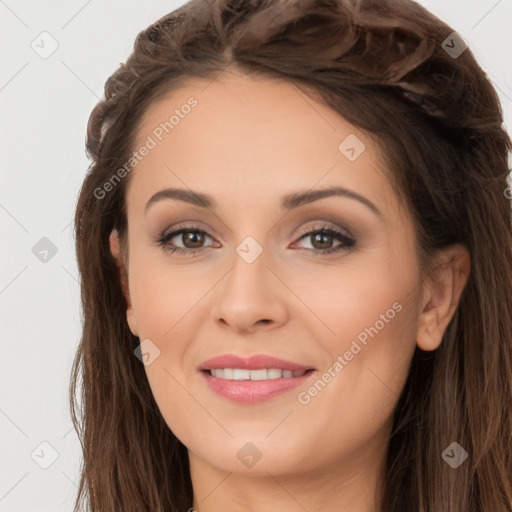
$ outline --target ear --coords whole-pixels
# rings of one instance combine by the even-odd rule
[[[111,255],[115,258],[117,266],[119,270],[122,290],[127,304],[127,322],[131,331],[134,336],[138,336],[138,329],[135,315],[131,303],[128,281],[128,276],[124,258],[121,253],[119,236],[117,231],[113,230],[111,233],[109,238]]]
[[[417,334],[417,346],[424,351],[431,351],[436,349],[440,346],[444,333],[458,306],[462,292],[465,286],[470,273],[471,263],[469,252],[462,244],[456,244],[440,253],[438,268],[431,277],[427,279],[424,285],[424,293],[421,313],[419,318]]]

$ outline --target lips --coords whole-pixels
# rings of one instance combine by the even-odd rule
[[[241,404],[256,404],[286,393],[308,382],[317,372],[313,367],[271,356],[261,354],[244,357],[233,354],[226,354],[208,360],[199,365],[198,369],[203,380],[211,391],[233,402]],[[260,378],[259,371],[267,372],[268,377],[253,379],[255,372]],[[251,379],[246,379],[248,372]],[[225,372],[230,373],[226,377]],[[279,373],[279,377],[273,373]]]
[[[234,368],[251,370],[266,369],[277,369],[294,371],[307,370],[314,370],[315,368],[311,366],[304,365],[272,356],[261,354],[253,355],[248,357],[244,357],[234,354],[226,354],[206,360],[198,366],[198,370],[211,370],[229,368]]]

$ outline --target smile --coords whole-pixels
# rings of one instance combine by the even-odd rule
[[[216,369],[208,370],[213,377],[228,380],[235,380],[239,381],[250,380],[254,381],[269,380],[284,378],[293,378],[300,377],[305,374],[307,370],[301,370],[295,371],[270,368],[272,369],[254,369],[254,370],[235,368],[225,368],[221,369]]]

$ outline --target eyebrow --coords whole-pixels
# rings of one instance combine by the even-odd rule
[[[382,213],[370,200],[359,194],[343,187],[333,187],[324,189],[289,194],[283,197],[281,205],[282,209],[291,210],[324,198],[335,196],[344,197],[358,201],[369,208],[375,214],[380,217],[384,217]],[[196,206],[213,210],[217,208],[217,202],[209,195],[189,190],[173,188],[168,188],[155,193],[147,202],[145,208],[146,213],[151,205],[165,199],[170,199],[179,200]]]

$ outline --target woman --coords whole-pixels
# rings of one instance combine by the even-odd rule
[[[507,156],[511,148],[496,93],[464,42],[452,29],[410,0],[191,1],[139,33],[131,57],[106,81],[105,98],[92,110],[86,146],[93,161],[78,199],[75,224],[84,316],[83,334],[73,369],[71,393],[74,424],[83,439],[84,467],[76,507],[86,498],[90,511],[293,511],[297,510],[512,512],[512,244],[511,205],[507,197]],[[81,421],[76,417],[75,390],[82,384]]]

